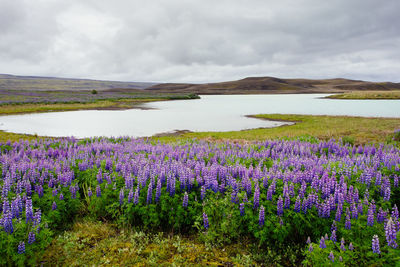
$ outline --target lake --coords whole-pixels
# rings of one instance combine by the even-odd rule
[[[6,116],[0,116],[0,130],[17,133],[34,134],[57,137],[66,136],[74,136],[80,138],[98,136],[123,136],[142,137],[179,130],[202,131],[235,131],[263,127],[276,127],[286,123],[245,117],[245,115],[268,113],[325,115],[346,115],[376,117],[400,117],[400,100],[344,100],[322,99],[328,94],[290,94],[288,95],[203,95],[197,100],[182,100],[153,102],[142,104],[143,109],[115,110],[93,110],[58,112]]]

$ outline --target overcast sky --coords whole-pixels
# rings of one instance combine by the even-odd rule
[[[389,81],[400,82],[400,0],[282,0],[278,1],[262,0],[163,0],[156,1],[116,0],[111,1],[95,0],[0,0],[0,73],[132,81],[177,82],[208,82],[232,80],[252,76],[274,76],[284,78],[328,78],[341,77],[377,81]]]

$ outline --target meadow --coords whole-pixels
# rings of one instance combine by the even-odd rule
[[[294,125],[265,129],[256,129],[234,132],[185,133],[181,135],[140,139],[122,138],[94,138],[90,139],[56,138],[0,133],[0,164],[2,175],[0,182],[0,265],[42,265],[46,266],[117,265],[261,265],[287,266],[300,265],[369,265],[380,266],[395,265],[400,259],[397,239],[400,228],[398,208],[400,204],[399,191],[400,161],[400,119],[326,116],[265,114],[255,116],[262,119],[292,121]],[[2,115],[30,112],[55,111],[75,103],[34,104],[0,105]],[[125,103],[121,100],[106,100],[113,106]],[[76,103],[90,109],[92,103]]]
[[[111,223],[122,229],[138,229],[147,233],[177,233],[184,236],[195,236],[209,248],[229,246],[245,239],[248,244],[256,245],[259,254],[269,250],[287,254],[283,257],[287,262],[288,252],[291,260],[288,264],[300,263],[314,265],[333,263],[391,265],[400,259],[397,247],[399,191],[398,180],[400,173],[400,150],[395,144],[354,146],[333,141],[267,140],[242,144],[228,141],[216,142],[193,140],[169,143],[164,143],[154,140],[121,138],[113,139],[98,138],[85,140],[63,139],[8,142],[1,144],[2,153],[0,158],[2,175],[1,188],[1,264],[36,264],[43,260],[42,256],[55,260],[46,251],[56,233],[61,233],[79,218],[86,217],[89,223],[105,222],[98,227],[116,231],[107,226]],[[126,247],[114,247],[122,258],[125,252],[137,255],[126,259],[126,264],[137,264],[146,254],[140,256],[137,232],[125,237]],[[76,240],[75,246],[84,241],[97,248],[96,235],[91,230],[85,240]],[[194,253],[193,259],[181,259],[181,264],[203,264],[202,258]],[[177,243],[176,237],[164,238],[159,237],[158,246]],[[266,256],[259,262],[249,254],[247,263],[262,264]],[[153,258],[156,263],[163,263],[166,255]],[[66,236],[58,238],[58,245]],[[244,260],[236,258],[238,264]],[[142,250],[149,249],[142,244]]]

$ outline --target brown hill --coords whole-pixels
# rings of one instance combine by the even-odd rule
[[[170,83],[158,84],[145,89],[148,90],[166,93],[184,93],[207,94],[257,94],[312,93],[340,93],[348,91],[361,91],[366,90],[381,91],[400,90],[400,83],[391,83],[387,82],[381,83],[342,79],[328,79],[322,80],[300,79],[283,79],[271,77],[250,77],[240,80],[216,83],[198,84]]]

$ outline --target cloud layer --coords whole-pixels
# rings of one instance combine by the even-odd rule
[[[248,76],[264,76],[318,78],[342,77],[367,80],[400,82],[400,15],[400,0],[379,1],[375,0],[334,0],[330,1],[310,0],[283,0],[279,1],[255,0],[250,1],[240,0],[199,1],[157,0],[150,1],[122,0],[109,1],[101,0],[35,0],[0,0],[0,73],[137,81],[174,82],[208,82],[238,79]]]

